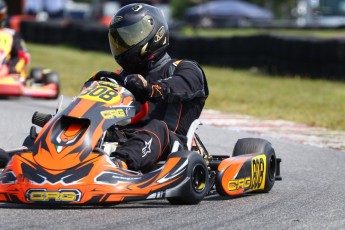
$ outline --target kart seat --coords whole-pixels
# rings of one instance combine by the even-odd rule
[[[193,141],[194,135],[197,129],[201,123],[199,119],[197,119],[193,121],[189,128],[186,136],[187,138],[187,150],[191,151],[192,147],[192,143]],[[173,147],[171,152],[175,152],[184,149],[178,141],[175,141],[173,145]]]

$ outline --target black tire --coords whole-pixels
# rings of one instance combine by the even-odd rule
[[[2,149],[0,147],[0,168],[5,168],[10,159],[10,157],[8,153]]]
[[[52,97],[48,99],[54,99],[58,98],[58,97],[60,93],[60,83],[59,76],[56,72],[47,70],[45,74],[45,71],[43,71],[43,84],[45,85],[53,83],[54,84],[57,86],[57,94]]]
[[[48,71],[50,72],[44,73],[43,78],[43,82],[45,85],[48,84],[52,83],[59,84],[59,77],[57,73],[53,71]]]
[[[29,75],[29,78],[34,80],[34,83],[42,83],[43,81],[43,69],[45,68],[38,67],[34,67],[36,68],[32,68]]]
[[[206,196],[209,186],[209,175],[207,167],[205,161],[198,153],[189,151],[179,151],[174,153],[173,153],[175,157],[177,153],[181,157],[188,157],[188,161],[187,176],[191,179],[185,184],[180,188],[179,195],[175,197],[170,197],[166,199],[173,205],[192,205],[197,204]]]
[[[242,139],[239,139],[235,145],[232,156],[234,157],[236,156],[248,154],[253,153],[264,153],[266,156],[266,166],[267,164],[266,174],[265,187],[263,191],[258,191],[261,192],[269,192],[273,186],[275,182],[275,178],[276,170],[277,165],[275,152],[271,144],[271,143],[266,140],[258,138],[246,138]]]
[[[42,127],[51,120],[53,116],[50,114],[42,113],[37,111],[33,114],[32,119],[32,124],[34,124],[40,127]]]

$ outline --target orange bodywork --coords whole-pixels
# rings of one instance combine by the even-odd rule
[[[19,155],[15,155],[10,163],[2,174],[2,183],[0,183],[0,202],[32,203],[47,204],[98,204],[115,203],[125,201],[145,199],[149,199],[151,194],[154,194],[172,187],[179,183],[186,177],[182,174],[169,180],[161,180],[180,165],[185,160],[180,158],[173,158],[168,160],[162,169],[145,175],[136,173],[118,168],[111,162],[108,156],[95,153],[91,154],[82,164],[68,170],[49,170],[41,168],[34,160],[33,154],[29,152]],[[13,174],[17,175],[16,180],[11,180]],[[157,198],[156,194],[151,198]],[[29,177],[24,175],[32,175]],[[75,177],[70,179],[68,177]]]
[[[254,191],[264,189],[265,184],[266,170],[266,155],[258,153],[253,153],[229,158],[224,160],[219,164],[218,169],[218,178],[220,182],[223,192],[230,196],[235,196]]]
[[[0,180],[0,202],[51,204],[63,205],[68,204],[93,204],[114,203],[123,201],[160,198],[164,197],[166,191],[175,187],[186,179],[188,160],[182,157],[171,157],[160,169],[144,174],[130,171],[116,167],[107,154],[101,151],[95,150],[100,139],[105,131],[118,122],[129,119],[135,115],[135,107],[131,105],[133,101],[133,96],[125,93],[123,89],[109,83],[97,83],[86,89],[77,97],[62,111],[54,116],[41,130],[31,148],[14,154],[7,166],[1,173]]]

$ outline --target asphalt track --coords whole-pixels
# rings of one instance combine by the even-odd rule
[[[228,130],[226,126],[218,127],[208,124],[200,127],[198,132],[211,154],[230,154],[237,139],[247,137],[257,137],[264,138],[270,141],[275,149],[278,158],[282,158],[281,171],[283,180],[276,182],[272,190],[266,194],[258,194],[235,198],[220,197],[216,194],[206,197],[200,204],[193,206],[172,206],[165,200],[154,200],[128,203],[104,207],[80,207],[60,208],[31,206],[12,204],[0,204],[1,229],[141,229],[273,229],[345,229],[345,152],[298,143],[288,138],[279,138],[261,133],[260,136],[249,132]],[[28,133],[33,112],[38,111],[50,113],[54,113],[57,102],[20,98],[22,99],[0,99],[0,147],[7,150],[19,147]]]

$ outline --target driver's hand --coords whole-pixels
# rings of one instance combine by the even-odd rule
[[[130,91],[131,91],[134,96],[139,102],[144,103],[148,100],[151,94],[152,87],[151,86],[142,75],[138,74],[130,74],[125,77],[124,82],[125,87]]]

